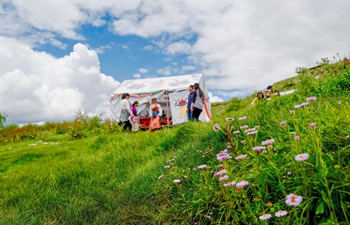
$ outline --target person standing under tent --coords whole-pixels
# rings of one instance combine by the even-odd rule
[[[195,121],[199,121],[199,117],[203,109],[203,93],[201,89],[200,88],[198,83],[195,83],[194,86],[195,89],[193,93],[192,100],[191,108],[192,114],[192,119]]]
[[[187,111],[188,119],[189,121],[192,120],[192,113],[191,106],[193,97],[194,89],[194,85],[190,85],[189,88],[189,92],[190,92],[188,96]]]
[[[120,120],[124,125],[124,130],[127,130],[129,128],[131,131],[132,127],[132,126],[129,120],[129,116],[133,115],[133,114],[130,108],[130,104],[129,100],[130,96],[128,93],[124,93],[123,95],[122,93],[121,110],[120,116]]]
[[[163,111],[160,105],[159,103],[158,105],[156,98],[152,98],[152,103],[150,106],[149,113],[151,118],[150,121],[149,128],[149,132],[150,132],[155,129],[160,129],[161,126],[162,114]]]
[[[140,102],[136,101],[132,104],[131,111],[134,114],[130,116],[130,120],[132,127],[132,132],[137,132],[139,128],[139,119],[138,115],[137,108],[139,104],[139,103]]]

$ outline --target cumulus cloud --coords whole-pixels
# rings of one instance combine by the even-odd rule
[[[167,46],[166,50],[165,50],[167,54],[172,54],[170,55],[179,54],[186,54],[190,53],[191,49],[191,45],[189,43],[182,41],[178,42],[176,42],[171,44]]]
[[[213,93],[209,92],[209,96],[210,102],[213,102],[211,103],[216,102],[223,102],[223,99],[217,96],[214,96]]]
[[[190,65],[184,65],[186,66],[182,66],[182,71],[192,71],[198,69],[194,66]]]
[[[144,68],[140,68],[139,71],[140,73],[144,74],[148,72],[148,69]]]
[[[59,121],[72,119],[78,109],[84,109],[94,113],[101,113],[109,111],[109,99],[110,95],[117,87],[120,84],[111,77],[101,73],[97,53],[86,46],[82,44],[76,44],[73,50],[70,54],[60,58],[56,58],[51,55],[44,52],[35,51],[29,46],[11,38],[0,37],[0,62],[2,62],[0,69],[0,111],[8,114],[7,123],[17,123],[43,121]]]
[[[94,49],[95,52],[99,54],[103,54],[107,51],[111,50],[112,48],[112,46],[110,46],[114,43],[110,43],[112,44],[104,45]]]
[[[166,75],[167,76],[172,75],[178,71],[176,68],[174,68],[167,66],[168,67],[161,68],[157,70],[157,73],[162,75]]]
[[[6,4],[0,2],[0,34],[7,36],[17,36],[21,34],[33,33],[40,37],[45,35],[50,36],[54,34],[71,39],[84,39],[78,32],[82,24],[91,24],[95,26],[101,26],[107,23],[114,33],[120,35],[135,35],[149,39],[163,53],[171,55],[189,54],[184,63],[193,65],[206,75],[208,87],[212,89],[233,90],[255,90],[266,86],[271,83],[294,75],[295,67],[308,65],[324,57],[331,57],[338,52],[348,54],[350,47],[349,41],[350,31],[348,27],[350,4],[346,1],[339,0],[331,1],[290,1],[286,2],[276,0],[266,1],[220,0],[220,2],[209,0],[148,1],[144,0],[134,0],[130,1],[114,0],[107,1],[79,0],[48,1],[36,0],[26,1],[20,0],[5,0]],[[159,74],[169,75],[174,73],[170,67],[157,70]],[[110,15],[111,21],[103,21],[106,14]],[[146,50],[153,50],[152,44],[142,48]],[[49,40],[56,37],[48,37],[43,40]]]
[[[139,79],[140,79],[142,75],[138,73],[137,73],[133,75],[134,78]]]

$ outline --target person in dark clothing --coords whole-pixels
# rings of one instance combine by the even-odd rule
[[[193,96],[194,90],[194,85],[190,85],[189,88],[189,92],[190,92],[188,96],[187,110],[188,120],[192,120],[192,112],[191,108]]]
[[[195,121],[199,121],[199,117],[203,109],[203,93],[201,89],[200,88],[198,83],[194,83],[195,91],[193,92],[191,108],[192,114],[192,119]]]
[[[280,91],[274,90],[272,85],[270,85],[267,87],[267,91],[269,91],[271,95],[279,96],[280,95],[279,92]]]

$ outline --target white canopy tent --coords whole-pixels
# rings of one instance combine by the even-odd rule
[[[193,85],[194,83],[198,83],[203,92],[205,105],[201,114],[199,120],[203,122],[207,122],[211,120],[211,111],[209,95],[205,83],[204,76],[201,74],[192,74],[190,75],[173,76],[143,79],[126,80],[120,84],[120,86],[112,93],[110,101],[111,111],[110,117],[112,121],[119,121],[121,96],[124,93],[129,93],[130,97],[130,102],[138,101],[139,103],[138,112],[141,119],[146,118],[149,113],[149,106],[152,98],[156,98],[158,103],[163,107],[163,117],[167,117],[167,121],[172,121],[172,125],[184,123],[188,121],[186,111],[189,91],[188,90],[189,85]]]

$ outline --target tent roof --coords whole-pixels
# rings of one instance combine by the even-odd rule
[[[189,75],[173,76],[141,79],[127,80],[123,81],[117,89],[113,93],[112,95],[125,93],[134,94],[148,93],[160,91],[165,91],[184,90],[188,89],[189,85],[193,85],[195,83],[199,83],[202,77],[202,74],[191,74]]]

